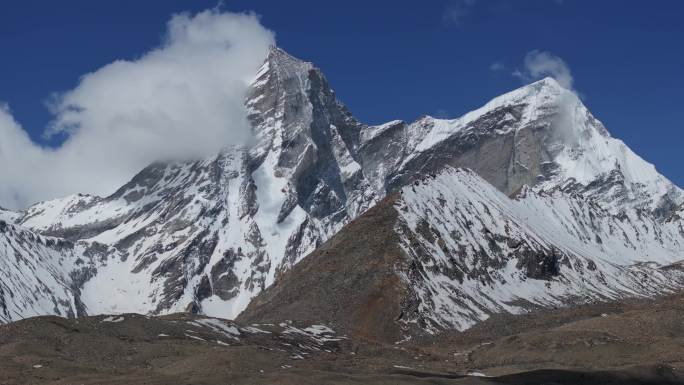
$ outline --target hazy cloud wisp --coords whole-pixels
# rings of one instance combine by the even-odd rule
[[[36,201],[58,197],[78,192],[106,195],[112,192],[145,166],[156,160],[193,158],[214,154],[226,145],[244,142],[250,134],[243,103],[246,89],[274,41],[274,34],[262,26],[257,16],[208,10],[194,15],[182,14],[173,16],[167,25],[167,34],[162,44],[135,61],[118,60],[82,77],[75,89],[54,97],[51,104],[54,120],[45,131],[46,136],[64,134],[68,138],[56,149],[42,147],[32,142],[27,134],[13,118],[8,105],[0,105],[0,206],[19,208]]]
[[[553,77],[562,86],[572,91],[573,87],[574,79],[568,65],[559,57],[549,52],[545,51],[533,50],[526,54],[523,61],[524,69],[514,71],[513,75],[519,78],[525,82],[529,82],[541,79],[548,76]]]
[[[477,0],[452,0],[446,7],[442,15],[443,21],[446,23],[454,25],[460,25],[469,14],[470,14],[473,7],[476,4]]]

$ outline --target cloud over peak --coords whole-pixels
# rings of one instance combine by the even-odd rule
[[[572,90],[574,81],[570,68],[561,58],[547,51],[533,50],[526,54],[523,61],[523,69],[514,71],[513,75],[519,78],[525,82],[529,82],[541,79],[547,77],[553,77],[562,87]]]
[[[118,60],[82,77],[74,89],[54,97],[50,108],[55,117],[44,133],[48,136],[58,134],[67,135],[64,143],[57,148],[44,148],[32,142],[27,134],[13,118],[7,105],[0,106],[0,205],[18,208],[37,201],[79,192],[105,195],[112,192],[141,169],[156,160],[184,159],[212,155],[227,145],[241,143],[248,139],[249,131],[244,104],[245,91],[274,41],[274,34],[262,26],[256,15],[209,10],[198,13],[174,15],[167,24],[166,35],[161,45],[135,60]]]

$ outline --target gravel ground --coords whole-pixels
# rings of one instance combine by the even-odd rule
[[[466,332],[442,335],[432,340],[385,344],[340,336],[322,326],[296,325],[290,323],[247,325],[183,314],[160,317],[133,315],[87,317],[74,320],[52,317],[38,317],[0,326],[0,384],[407,384],[414,383],[447,384],[684,384],[684,294],[654,300],[635,300],[544,311],[522,316],[501,315],[484,322]]]

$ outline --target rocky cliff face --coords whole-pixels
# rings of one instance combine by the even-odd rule
[[[469,167],[493,186],[488,192],[513,196],[523,193],[558,195],[558,203],[568,199],[568,210],[582,215],[582,238],[601,239],[605,237],[590,225],[598,213],[581,211],[587,207],[602,206],[601,215],[622,219],[632,225],[604,224],[616,234],[624,230],[625,244],[634,244],[634,248],[618,247],[619,252],[602,254],[608,263],[630,265],[638,261],[670,261],[679,248],[670,248],[669,239],[658,242],[651,240],[683,234],[677,208],[684,200],[682,192],[607,132],[574,95],[549,78],[497,98],[481,108],[452,121],[425,117],[411,124],[395,121],[374,127],[359,123],[336,98],[320,70],[274,47],[256,75],[245,100],[255,139],[249,146],[228,148],[210,159],[150,165],[109,198],[77,195],[37,204],[20,213],[0,212],[6,222],[24,231],[78,243],[104,245],[105,255],[88,261],[90,274],[72,280],[73,261],[56,269],[73,294],[72,313],[86,311],[90,314],[125,312],[160,314],[185,310],[233,319],[254,297],[307,255],[384,197],[428,175],[440,173],[445,166]],[[549,240],[529,248],[547,254],[564,247]],[[549,268],[531,268],[533,280],[547,277]],[[68,260],[83,259],[80,252],[62,255]],[[435,325],[460,325],[451,319]],[[576,255],[588,256],[594,249]]]

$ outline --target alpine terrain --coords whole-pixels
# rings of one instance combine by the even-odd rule
[[[607,131],[574,93],[548,77],[496,98],[480,108],[452,121],[425,116],[412,123],[394,121],[374,127],[361,123],[340,102],[319,69],[274,47],[252,81],[245,103],[255,135],[251,145],[227,148],[210,158],[184,162],[151,164],[109,197],[75,195],[36,204],[18,212],[0,209],[0,321],[9,322],[37,315],[77,316],[131,313],[158,315],[184,312],[256,323],[289,320],[330,325],[338,332],[394,342],[456,330],[461,332],[498,313],[514,313],[635,297],[653,297],[678,291],[684,284],[684,192]]]

